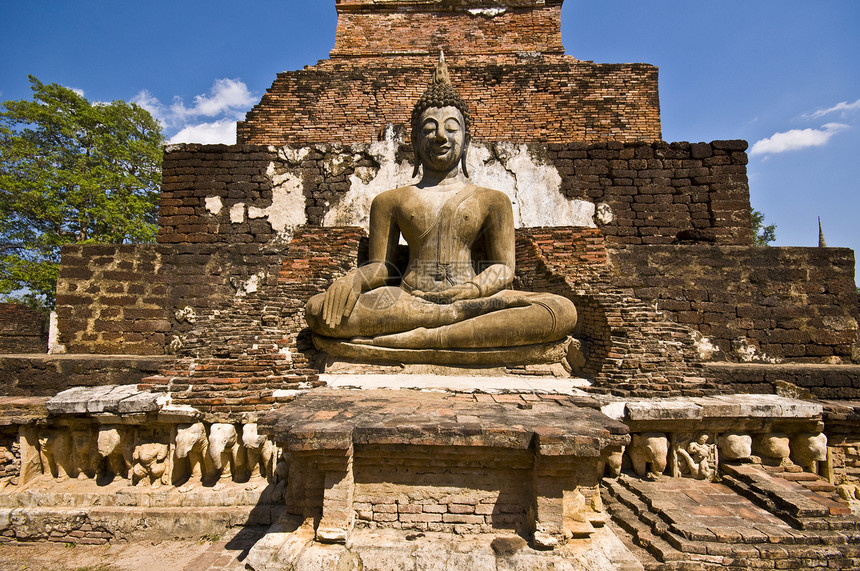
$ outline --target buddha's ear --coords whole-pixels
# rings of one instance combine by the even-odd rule
[[[462,151],[461,161],[462,169],[465,177],[469,179],[469,175],[467,165],[467,155],[470,142],[470,136],[467,135],[464,141],[463,152]]]
[[[414,155],[414,167],[412,175],[413,178],[419,176],[419,167],[421,163],[417,148],[417,146],[413,141]]]

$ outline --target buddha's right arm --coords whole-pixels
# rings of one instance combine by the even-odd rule
[[[361,293],[375,288],[385,284],[388,277],[386,263],[372,262],[359,268],[352,270],[342,277],[337,279],[326,291],[323,306],[323,317],[326,324],[331,327],[336,327],[345,318],[349,317]]]
[[[387,191],[377,196],[371,204],[370,219],[369,254],[370,262],[348,273],[334,282],[326,292],[323,307],[323,316],[327,325],[334,328],[345,318],[350,316],[360,294],[386,284],[389,277],[389,262],[393,262],[400,231],[396,225],[392,209],[398,191]]]

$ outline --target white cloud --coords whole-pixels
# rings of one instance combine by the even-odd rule
[[[197,95],[194,99],[194,105],[187,109],[181,99],[176,99],[170,110],[179,117],[194,117],[199,116],[214,117],[226,113],[233,113],[248,108],[256,102],[254,98],[243,82],[232,79],[217,79],[213,85],[209,95]]]
[[[169,117],[169,112],[163,104],[151,93],[147,90],[142,90],[130,100],[146,110],[165,127],[167,126]]]
[[[151,113],[162,125],[170,143],[174,143],[235,144],[236,138],[235,124],[257,100],[241,80],[225,78],[215,80],[208,94],[195,96],[193,105],[187,108],[180,97],[175,97],[173,103],[168,107],[147,90],[142,90],[131,100]],[[203,122],[196,121],[203,117],[211,119]]]
[[[83,89],[71,87],[67,88],[69,89],[78,95],[78,96],[83,97],[85,93]]]
[[[860,99],[859,99],[851,103],[844,101],[837,104],[829,108],[824,109],[820,109],[809,115],[805,116],[809,118],[814,119],[833,113],[840,112],[844,115],[849,112],[860,110]]]
[[[819,129],[808,128],[776,133],[770,137],[757,141],[750,150],[750,155],[761,155],[774,154],[802,149],[810,147],[821,146],[827,143],[833,135],[851,127],[841,123],[827,123]]]
[[[218,121],[207,123],[202,123],[186,126],[170,138],[169,144],[182,143],[223,144],[236,144],[236,121],[233,119],[223,119]]]

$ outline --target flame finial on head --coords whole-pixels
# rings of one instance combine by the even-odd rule
[[[418,131],[421,114],[427,109],[434,107],[438,108],[452,106],[460,111],[464,119],[465,139],[462,160],[462,166],[465,176],[469,177],[466,165],[466,153],[470,140],[471,117],[468,106],[453,87],[445,59],[444,52],[440,50],[440,56],[430,84],[424,93],[420,96],[413,109],[411,117],[412,141],[416,141],[416,135]],[[413,176],[418,176],[420,160],[416,147],[415,154],[415,164]]]
[[[439,60],[433,76],[432,84],[451,84],[450,77],[444,55],[444,51],[440,49]]]

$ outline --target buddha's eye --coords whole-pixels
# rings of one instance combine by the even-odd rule
[[[455,119],[448,119],[445,123],[445,127],[447,131],[452,133],[460,130],[460,126],[459,122]]]

